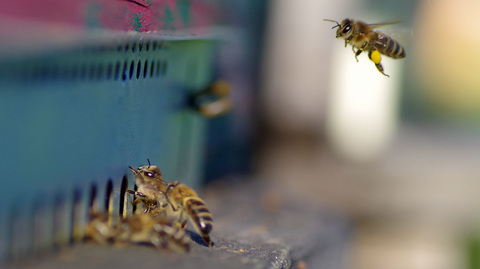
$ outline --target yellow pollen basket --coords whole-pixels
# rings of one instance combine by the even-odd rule
[[[381,55],[379,51],[377,50],[375,50],[371,53],[370,58],[375,64],[379,64],[381,60]]]

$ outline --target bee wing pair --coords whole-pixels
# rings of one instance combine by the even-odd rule
[[[375,28],[388,25],[392,25],[397,24],[402,22],[402,20],[397,20],[395,21],[387,22],[379,23],[366,24],[373,28]]]
[[[402,22],[402,20],[397,20],[395,21],[379,23],[377,23],[365,24],[373,28],[375,28],[388,25],[392,25],[397,24]],[[340,27],[341,25],[338,21],[329,19],[324,19],[324,21],[327,21],[336,23],[336,26],[333,26],[332,29],[337,28],[335,27]]]

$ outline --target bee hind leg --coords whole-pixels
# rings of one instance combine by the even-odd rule
[[[390,77],[389,75],[384,73],[384,71],[383,66],[379,63],[380,64],[376,64],[374,65],[378,68],[376,69],[385,76]]]
[[[381,56],[379,51],[377,50],[371,50],[368,55],[371,61],[374,62],[377,69],[377,70],[385,76],[389,77],[389,75],[384,73],[384,69],[381,63]]]

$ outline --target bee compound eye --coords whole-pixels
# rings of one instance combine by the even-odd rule
[[[151,172],[145,172],[145,175],[148,177],[154,177],[155,173]]]
[[[351,29],[352,28],[351,25],[347,25],[343,30],[342,32],[345,34],[349,32]]]

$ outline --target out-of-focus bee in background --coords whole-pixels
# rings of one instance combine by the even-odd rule
[[[156,166],[150,165],[150,162],[148,166],[142,166],[137,169],[130,167],[135,176],[135,183],[137,187],[137,191],[129,190],[127,191],[139,198],[134,200],[141,202],[144,210],[143,213],[149,214],[156,219],[165,219],[174,225],[184,229],[189,219],[195,229],[203,238],[209,247],[213,246],[209,234],[212,229],[213,218],[209,210],[201,198],[199,198],[195,191],[186,185],[176,181],[166,184],[161,175],[160,169]]]
[[[176,219],[184,229],[189,219],[195,229],[203,238],[208,245],[212,247],[212,243],[209,234],[212,230],[213,218],[209,210],[202,199],[197,195],[195,191],[186,185],[176,181],[167,184],[166,194],[171,206],[167,208],[167,216],[178,216]]]
[[[155,219],[149,214],[135,214],[122,219],[118,225],[112,225],[108,223],[108,213],[97,213],[92,215],[91,219],[86,228],[86,239],[100,244],[114,244],[120,246],[132,244],[143,244],[152,245],[158,248],[170,250],[178,252],[185,252],[189,251],[189,238],[184,229],[170,223],[164,219]]]
[[[92,241],[102,245],[114,242],[115,237],[117,233],[117,229],[109,222],[109,217],[107,213],[94,212],[90,212],[90,219],[86,227],[85,237],[88,241]]]
[[[340,23],[334,20],[326,19],[323,20],[333,22],[337,24],[332,29],[338,27],[336,34],[336,38],[345,38],[345,48],[348,44],[352,44],[352,49],[355,54],[355,59],[358,61],[357,57],[364,51],[368,51],[368,56],[374,63],[379,72],[388,77],[390,77],[384,71],[384,69],[381,63],[381,53],[392,58],[397,59],[404,58],[406,55],[405,50],[401,44],[390,37],[379,31],[372,30],[375,28],[384,25],[394,24],[398,22],[369,24],[361,21],[357,21],[347,18]]]

